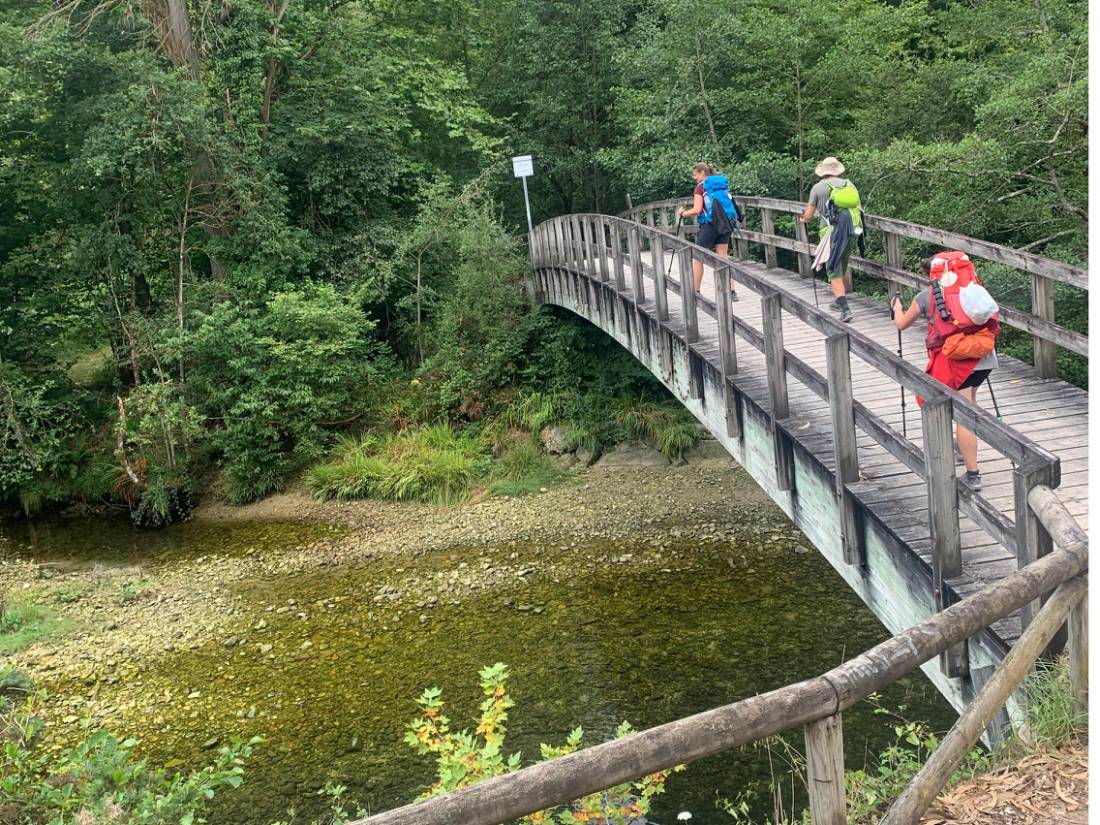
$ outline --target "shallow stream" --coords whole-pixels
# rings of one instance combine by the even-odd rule
[[[432,779],[433,764],[403,744],[404,727],[416,713],[415,699],[428,685],[442,687],[453,729],[473,725],[479,668],[498,661],[510,665],[513,700],[505,749],[536,757],[539,742],[561,743],[570,729],[581,724],[588,745],[609,739],[620,720],[644,728],[810,677],[887,637],[884,629],[820,556],[788,524],[746,532],[744,540],[716,543],[684,538],[609,544],[451,548],[404,559],[392,558],[227,582],[236,611],[233,625],[194,647],[151,656],[133,676],[94,687],[98,700],[114,706],[111,723],[142,740],[142,752],[160,764],[200,766],[226,737],[262,735],[243,788],[218,798],[212,824],[266,825],[296,806],[301,821],[316,810],[316,791],[329,779],[349,785],[349,795],[374,812],[409,801]],[[307,523],[188,524],[153,534],[62,521],[36,531],[37,558],[73,572],[91,564],[134,565],[141,576],[156,581],[157,569],[205,554],[271,553],[333,534],[329,528]],[[780,751],[757,746],[701,761],[671,778],[652,818],[666,824],[688,809],[696,824],[732,822],[714,808],[717,797],[756,787],[758,814],[767,815],[768,777],[783,773]],[[946,730],[954,713],[920,673],[884,692],[882,704]],[[894,738],[888,718],[862,703],[844,716],[848,766],[861,766]],[[7,552],[26,553],[31,538],[24,527],[6,533]],[[59,695],[88,689],[77,682],[49,685]],[[801,733],[793,730],[787,739],[801,749]]]

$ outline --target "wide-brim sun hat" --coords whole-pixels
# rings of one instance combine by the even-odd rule
[[[835,157],[829,156],[819,163],[815,169],[815,174],[821,177],[830,176],[841,175],[845,170],[844,164]]]

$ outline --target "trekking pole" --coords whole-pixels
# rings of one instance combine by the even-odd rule
[[[907,427],[906,406],[905,389],[904,385],[899,385],[901,413],[902,413],[903,437],[907,438]],[[893,295],[890,302],[890,311],[891,319],[896,322],[896,307],[901,303],[902,297],[900,291],[896,291]],[[900,359],[904,360],[902,342],[902,330],[897,328],[898,344],[897,353]]]
[[[666,281],[670,276],[672,267],[676,259],[675,249],[673,249],[673,254],[670,260],[668,270],[666,273]],[[680,228],[682,221],[682,215],[678,215],[675,233],[675,237],[678,239]]]
[[[987,378],[986,383],[989,388],[996,416],[1001,421],[1001,415],[999,409],[993,389],[992,382],[991,378]]]

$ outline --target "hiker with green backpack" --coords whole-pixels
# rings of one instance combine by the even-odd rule
[[[835,300],[832,307],[839,312],[842,322],[850,322],[852,317],[847,298],[850,281],[848,274],[848,263],[854,248],[863,244],[862,204],[858,191],[851,181],[841,177],[846,169],[836,157],[826,157],[815,169],[815,174],[821,178],[811,189],[808,203],[799,219],[805,225],[816,215],[819,220],[820,245],[815,260],[815,268],[825,266]]]

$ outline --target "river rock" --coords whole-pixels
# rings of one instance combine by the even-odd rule
[[[555,464],[562,469],[569,470],[578,463],[577,456],[573,453],[566,452],[555,456],[554,459]]]
[[[621,443],[605,454],[596,462],[596,466],[601,467],[634,466],[667,466],[669,462],[660,452],[641,442],[633,441]]]
[[[700,464],[718,466],[728,466],[734,461],[719,441],[708,438],[700,441],[695,445],[684,452],[683,456],[688,464]]]
[[[564,427],[556,425],[544,427],[540,434],[540,438],[546,452],[552,455],[560,455],[567,452],[567,446]]]
[[[586,467],[591,465],[595,461],[598,456],[598,452],[580,446],[574,453],[577,463]]]

